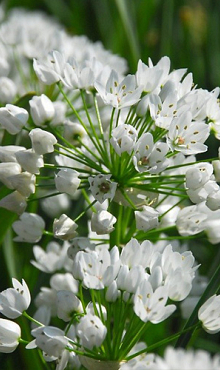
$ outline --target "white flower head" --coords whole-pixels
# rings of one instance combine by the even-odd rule
[[[111,176],[112,175],[103,175],[101,174],[94,177],[89,177],[88,180],[90,184],[90,188],[91,192],[95,199],[101,203],[102,203],[107,199],[113,200],[117,187],[117,183],[110,180]]]
[[[29,307],[31,300],[31,298],[29,290],[27,285],[23,279],[22,280],[22,284],[17,280],[14,278],[12,279],[13,287],[14,288],[9,288],[5,290],[0,293],[0,312],[7,317],[11,319],[14,319],[22,315],[23,311],[24,311]]]

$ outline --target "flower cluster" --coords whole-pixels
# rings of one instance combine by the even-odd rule
[[[68,366],[78,370],[82,365],[88,369],[151,369],[180,368],[183,362],[186,369],[220,368],[219,355],[212,359],[207,352],[189,352],[167,348],[163,359],[152,353],[151,346],[141,341],[147,337],[152,327],[171,317],[174,311],[180,315],[179,304],[184,312],[184,302],[188,303],[187,311],[199,318],[173,337],[167,338],[168,342],[202,326],[209,333],[220,332],[219,297],[212,290],[213,278],[204,292],[198,270],[200,261],[195,260],[189,240],[200,237],[212,244],[220,243],[220,165],[219,152],[214,159],[199,161],[196,156],[208,151],[207,139],[220,139],[220,109],[218,99],[219,87],[210,92],[194,85],[191,73],[184,69],[170,70],[170,59],[164,56],[155,66],[150,58],[147,65],[139,59],[135,75],[127,74],[126,60],[105,50],[100,43],[92,43],[86,37],[71,37],[53,21],[37,13],[25,13],[15,10],[0,24],[0,47],[2,51],[0,62],[0,122],[3,142],[0,148],[0,179],[5,194],[0,201],[0,207],[16,214],[20,218],[12,224],[15,242],[34,243],[32,265],[43,273],[50,274],[49,287],[42,286],[33,301],[37,309],[33,318],[26,312],[30,304],[30,293],[26,283],[13,279],[13,287],[0,292],[0,313],[13,320],[22,315],[33,322],[31,332],[34,339],[26,344],[28,350],[41,349],[44,361],[56,361],[56,370],[63,370]],[[10,320],[0,319],[0,352],[12,352],[22,340],[20,326]],[[39,201],[44,213],[33,213],[32,202]],[[13,138],[11,146],[3,139],[8,135]],[[153,348],[161,346],[159,342],[152,344]],[[201,291],[203,297],[196,307]],[[56,318],[60,319],[58,328]]]

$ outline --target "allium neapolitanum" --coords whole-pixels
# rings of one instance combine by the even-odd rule
[[[212,134],[212,140],[220,139],[220,126],[219,87],[210,92],[194,85],[192,74],[183,69],[170,70],[170,58],[164,57],[156,64],[139,61],[135,75],[128,74],[126,61],[104,49],[101,43],[92,43],[85,37],[73,37],[48,18],[38,14],[15,10],[0,25],[0,46],[2,50],[0,68],[0,119],[2,138],[7,131],[12,137],[12,144],[0,146],[0,182],[10,190],[0,201],[0,206],[18,214],[20,219],[14,222],[15,241],[34,243],[32,265],[44,273],[51,274],[50,287],[42,286],[34,301],[36,312],[32,318],[26,311],[30,303],[30,294],[26,283],[13,280],[14,288],[9,288],[0,293],[0,312],[11,320],[23,315],[32,322],[33,341],[27,344],[27,350],[41,349],[44,361],[56,361],[56,370],[85,367],[89,369],[161,369],[166,366],[178,369],[184,362],[186,369],[204,369],[203,364],[220,369],[219,355],[212,359],[207,352],[189,352],[167,348],[164,360],[151,352],[161,345],[179,339],[186,339],[185,334],[202,327],[210,333],[220,331],[219,296],[206,300],[218,292],[213,290],[213,281],[199,274],[199,265],[190,249],[194,238],[214,244],[220,243],[220,161],[218,156],[198,161],[196,155],[208,152],[207,139]],[[164,320],[172,321],[173,311],[185,319],[193,313],[185,329],[148,346],[148,332]],[[4,320],[0,328],[1,352],[10,352],[16,348],[21,336],[19,327]],[[29,211],[29,203],[39,200],[44,213],[38,214]],[[40,243],[46,235],[51,240],[44,249]],[[60,318],[60,327],[54,326],[54,317]],[[207,314],[215,311],[210,323]],[[45,222],[45,218],[52,218],[52,223]],[[196,313],[201,305],[198,322]],[[204,357],[204,361],[198,360],[200,355]],[[52,229],[44,230],[50,224]],[[14,49],[15,60],[11,57]]]

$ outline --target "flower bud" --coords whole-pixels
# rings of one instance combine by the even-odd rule
[[[53,104],[49,98],[45,95],[43,94],[40,96],[34,96],[29,102],[31,115],[34,122],[37,126],[41,126],[47,122],[53,119],[55,112],[55,110]]]
[[[16,152],[21,150],[25,150],[26,148],[21,146],[11,145],[7,145],[9,146],[4,146],[0,147],[0,161],[3,162],[17,162],[15,155]]]
[[[24,109],[11,104],[6,104],[6,107],[4,107],[0,108],[0,122],[2,127],[8,131],[11,135],[15,135],[19,133],[26,124],[29,116],[28,112]]]
[[[55,185],[57,190],[62,193],[66,193],[70,195],[74,195],[80,183],[80,179],[78,177],[79,173],[77,171],[70,169],[61,169],[55,176]]]
[[[35,192],[35,188],[36,176],[28,172],[22,172],[22,173],[14,175],[9,177],[10,182],[14,189],[15,189],[21,194],[26,197],[28,197]]]
[[[32,146],[33,150],[37,153],[36,154],[40,155],[53,152],[54,150],[54,146],[57,142],[57,140],[54,135],[49,132],[46,131],[39,128],[35,128],[29,133],[30,139],[31,137]]]
[[[114,226],[113,225],[117,220],[112,214],[104,210],[102,210],[100,211],[92,214],[91,223],[91,230],[95,232],[99,235],[107,234],[112,232],[114,230]]]
[[[14,191],[14,192],[6,196],[0,200],[0,207],[4,208],[8,210],[16,213],[20,215],[21,214],[24,212],[27,206],[26,197],[21,194],[17,191]]]
[[[0,346],[0,352],[5,353],[10,353],[14,351],[17,347],[19,343],[19,340],[21,336],[21,330],[18,324],[12,321],[0,318],[0,335],[1,339]]]
[[[67,322],[71,320],[73,314],[77,312],[78,313],[82,313],[83,309],[81,301],[71,292],[69,291],[61,290],[57,292],[57,316],[64,321]]]
[[[107,330],[100,319],[96,316],[91,314],[88,314],[81,318],[81,319],[78,325],[77,326],[77,335],[79,336],[82,346],[91,350],[94,347],[98,347],[101,345],[105,338],[107,333]]]
[[[16,158],[18,162],[22,167],[25,171],[35,174],[39,174],[40,173],[39,168],[43,167],[44,165],[44,163],[42,155],[39,155],[35,153],[32,149],[27,149],[29,150],[22,150],[17,152],[16,154]]]
[[[64,240],[68,240],[74,238],[77,234],[77,232],[75,231],[78,226],[74,221],[70,219],[67,215],[63,214],[62,214],[59,219],[55,219],[53,225],[53,232],[55,237]]]
[[[136,226],[138,230],[148,231],[149,230],[155,228],[157,228],[159,222],[158,221],[159,212],[154,209],[151,207],[147,206],[143,206],[143,210],[141,211],[135,211]]]
[[[13,187],[11,183],[10,178],[12,175],[16,175],[21,173],[21,167],[18,163],[12,162],[0,163],[0,181],[5,184],[8,188],[13,189]]]

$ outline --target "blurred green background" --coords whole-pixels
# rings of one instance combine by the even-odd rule
[[[6,9],[19,6],[34,10],[39,9],[53,15],[72,33],[78,35],[86,35],[93,41],[101,40],[106,48],[124,57],[128,60],[131,73],[136,71],[137,59],[141,58],[145,63],[150,56],[155,64],[161,56],[168,55],[172,61],[172,69],[186,67],[193,73],[195,83],[204,88],[211,89],[220,84],[220,1],[216,0],[91,0],[4,0]]]
[[[45,12],[59,20],[72,35],[85,35],[93,41],[101,40],[105,48],[127,59],[130,73],[135,73],[138,59],[142,59],[147,64],[149,56],[155,65],[162,56],[166,55],[171,58],[172,69],[185,68],[194,75],[194,83],[203,88],[210,90],[220,85],[220,0],[82,0],[6,0],[2,2],[7,12],[13,7],[24,7],[31,10],[40,10]],[[31,291],[36,290],[36,280],[39,285],[48,285],[44,274],[39,274],[37,270],[31,269],[29,261],[32,257],[32,249],[26,242],[22,246],[23,253],[19,252],[21,247],[15,248],[12,238],[12,234],[9,230],[0,252],[1,265],[0,274],[1,291],[11,285],[11,275],[19,278],[24,277],[28,283]],[[39,368],[39,357],[21,347],[11,356],[0,355],[0,369],[29,369],[34,370]],[[203,255],[203,259],[207,261],[206,269],[216,252],[216,246],[210,246],[208,250],[201,246],[196,245],[195,256]],[[0,228],[0,240],[1,242],[5,232],[4,225],[12,223],[15,216],[4,211],[5,219]],[[219,346],[206,340],[206,335],[203,334],[201,347],[214,352],[219,351]],[[167,332],[166,323],[160,327],[159,338]],[[28,330],[26,324],[21,319],[19,323],[28,336]],[[44,369],[54,369],[53,363]],[[153,338],[156,333],[151,333]]]

